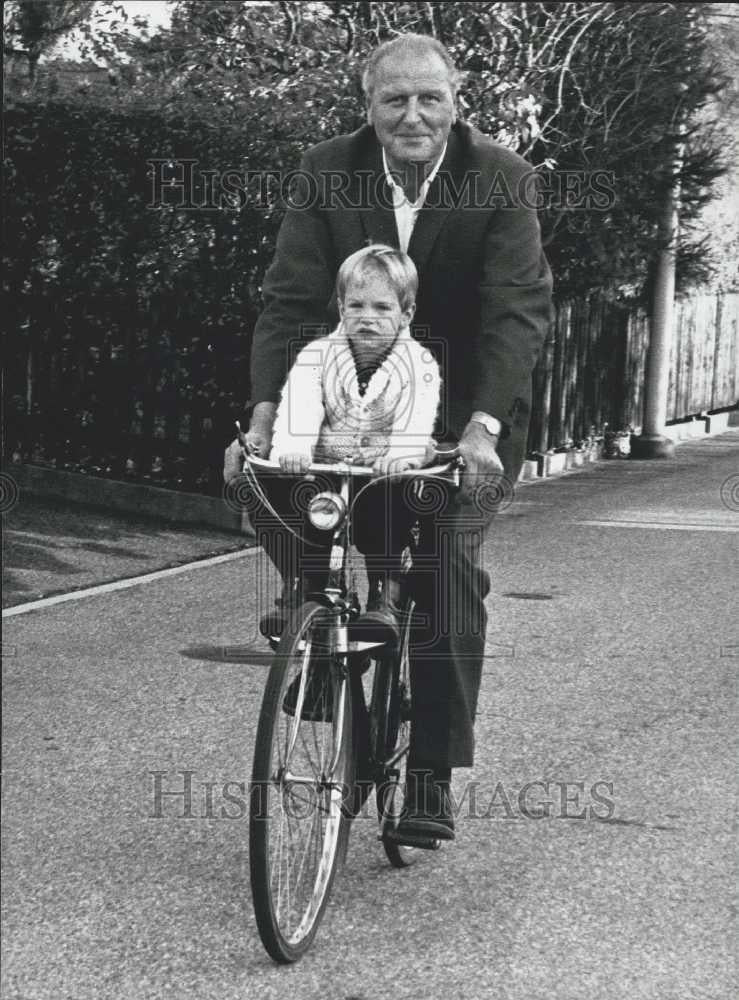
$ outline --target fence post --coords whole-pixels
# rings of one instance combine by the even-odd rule
[[[542,354],[543,368],[543,391],[540,403],[540,415],[539,438],[536,449],[542,453],[546,452],[549,446],[552,391],[554,372],[554,345],[559,333],[562,306],[557,309],[556,319],[549,331],[545,340]]]
[[[671,341],[673,332],[674,312],[676,256],[679,225],[680,172],[682,168],[683,144],[679,141],[676,147],[671,178],[666,192],[660,225],[663,246],[658,255],[650,322],[650,338],[647,359],[644,423],[642,434],[633,438],[631,455],[636,458],[669,458],[674,456],[675,445],[673,441],[664,436],[667,408],[670,370]]]

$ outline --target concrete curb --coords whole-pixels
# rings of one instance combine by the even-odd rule
[[[739,411],[726,411],[721,413],[711,414],[703,414],[690,420],[668,425],[664,430],[664,436],[669,438],[676,443],[686,440],[691,440],[725,432],[731,427],[739,425]]]
[[[525,460],[518,479],[519,483],[554,477],[585,467],[602,459],[603,455],[603,443],[600,439],[583,448],[570,448],[566,450],[551,450],[534,458]]]
[[[245,511],[238,511],[231,508],[222,497],[213,497],[169,490],[143,484],[130,483],[35,465],[15,464],[6,467],[5,474],[12,477],[21,493],[26,492],[32,496],[60,499],[76,503],[98,506],[108,510],[157,518],[170,523],[207,525],[224,531],[253,537],[254,533]]]
[[[518,484],[559,476],[576,470],[598,461],[622,461],[629,457],[606,458],[604,454],[604,445],[602,439],[596,439],[587,447],[578,449],[572,448],[562,451],[551,450],[544,454],[540,454],[534,459],[527,459],[523,464],[518,480]],[[678,444],[685,441],[705,438],[721,434],[739,425],[739,409],[711,414],[706,414],[666,426],[663,435]]]

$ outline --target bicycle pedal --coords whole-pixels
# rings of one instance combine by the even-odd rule
[[[400,834],[396,831],[388,831],[387,833],[380,835],[378,839],[383,840],[396,845],[426,850],[437,850],[441,847],[441,842],[438,838],[419,836],[414,836],[410,834]]]

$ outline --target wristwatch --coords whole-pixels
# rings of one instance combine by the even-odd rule
[[[499,437],[501,435],[502,425],[498,419],[482,411],[474,411],[470,419],[471,422],[480,423],[491,436]]]

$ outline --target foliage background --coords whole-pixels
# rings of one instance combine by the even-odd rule
[[[599,295],[617,302],[649,301],[651,268],[661,241],[657,219],[666,188],[674,182],[675,144],[681,144],[682,233],[679,254],[681,287],[686,288],[711,276],[710,249],[690,232],[731,152],[721,120],[710,108],[725,81],[711,51],[709,19],[703,5],[652,3],[274,3],[259,5],[179,0],[169,28],[149,38],[112,2],[104,30],[96,26],[91,4],[26,0],[6,5],[6,56],[4,293],[8,304],[5,450],[40,460],[217,491],[221,479],[217,454],[247,400],[249,342],[260,304],[260,288],[282,214],[278,189],[213,208],[152,207],[152,159],[169,181],[181,176],[177,162],[188,158],[197,164],[194,203],[205,201],[202,171],[289,171],[309,144],[356,127],[364,121],[358,71],[372,46],[403,29],[433,33],[448,45],[465,75],[459,103],[466,119],[523,154],[542,172],[609,171],[614,179],[616,201],[604,212],[554,205],[541,214],[544,236],[561,299]],[[83,66],[45,57],[72,26],[82,35]]]

